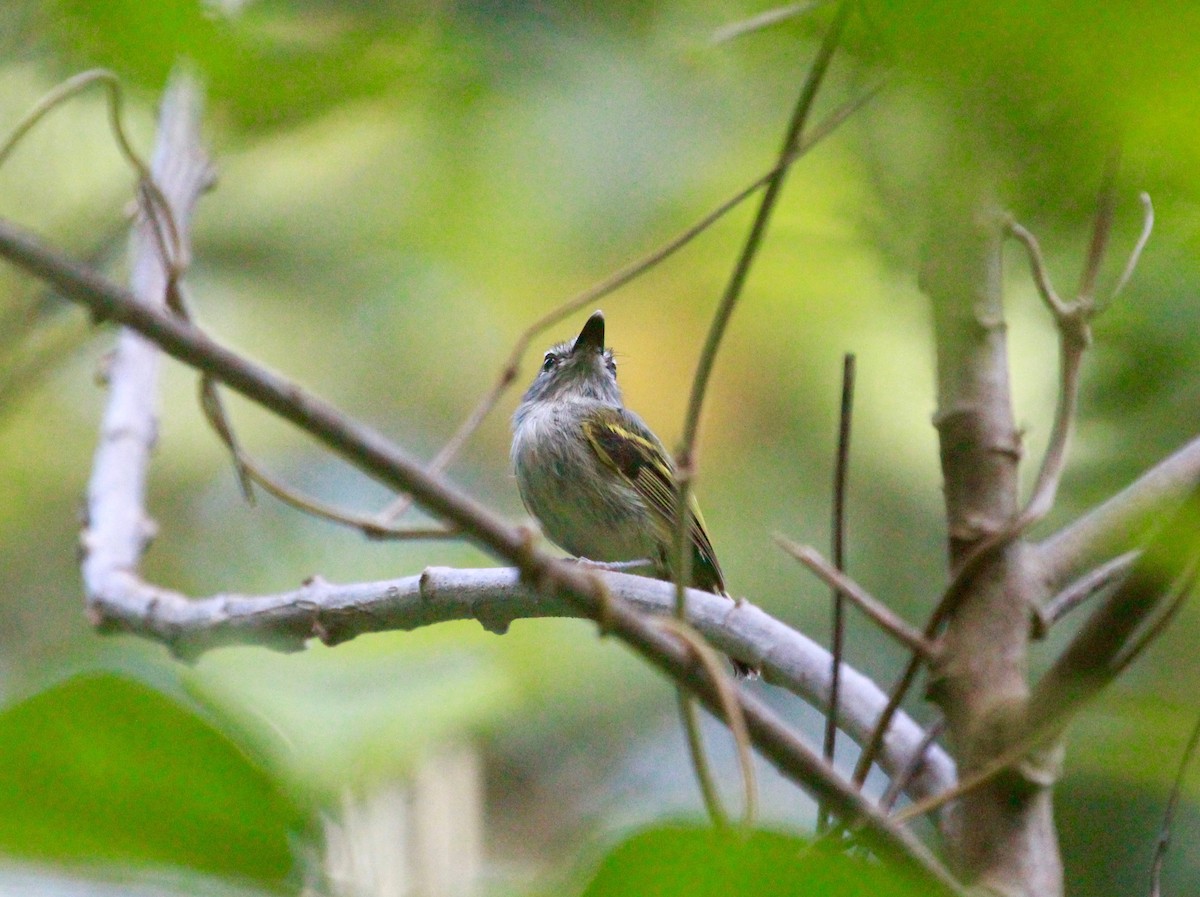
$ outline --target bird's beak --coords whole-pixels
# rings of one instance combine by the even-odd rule
[[[602,311],[596,311],[588,319],[574,343],[572,349],[573,355],[586,347],[598,351],[603,351],[604,347],[605,323]]]

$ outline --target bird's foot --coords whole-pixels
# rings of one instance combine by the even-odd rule
[[[574,559],[577,564],[599,570],[622,572],[644,568],[654,568],[654,562],[649,559],[638,559],[626,561],[619,561],[611,562],[597,561],[582,557],[578,557]]]

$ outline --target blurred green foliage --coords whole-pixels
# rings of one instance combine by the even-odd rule
[[[127,119],[140,147],[151,145],[154,101],[172,67],[183,58],[206,80],[219,187],[201,206],[189,285],[203,326],[429,457],[476,403],[524,326],[564,299],[674,234],[767,168],[828,8],[716,45],[712,33],[764,8],[743,0],[574,4],[170,0],[162,3],[11,0],[0,9],[0,131],[61,78],[96,64],[112,67],[128,87]],[[1077,281],[1100,176],[1114,144],[1123,152],[1110,283],[1138,229],[1137,190],[1152,192],[1158,230],[1128,291],[1097,324],[1073,462],[1050,531],[1195,434],[1200,142],[1195,3],[965,1],[862,3],[819,107],[823,113],[887,73],[888,89],[795,169],[719,359],[701,434],[700,496],[731,587],[819,638],[827,620],[826,593],[771,547],[772,531],[824,545],[841,352],[858,353],[859,380],[850,505],[850,571],[913,621],[923,616],[944,577],[928,313],[915,274],[938,191],[984,174],[1004,204],[1040,235],[1061,293]],[[336,793],[400,775],[439,738],[471,737],[483,746],[493,789],[492,849],[543,868],[606,826],[596,798],[636,760],[637,735],[672,713],[671,693],[629,655],[579,622],[532,621],[498,639],[466,623],[283,657],[253,648],[217,651],[178,678],[217,714],[175,748],[204,784],[200,794],[160,798],[181,826],[219,798],[239,807],[253,785],[325,805]],[[117,638],[101,647],[82,617],[73,544],[102,397],[89,383],[112,336],[24,277],[0,270],[0,692],[12,698],[68,668],[110,668],[117,656],[173,671],[162,649]],[[379,545],[262,500],[243,505],[220,447],[194,409],[194,376],[169,366],[149,508],[162,527],[145,575],[191,594],[277,592],[316,572],[334,581],[404,576],[430,564],[491,564],[469,545]],[[1191,608],[1072,739],[1068,765],[1086,771],[1086,800],[1129,809],[1089,815],[1068,795],[1067,868],[1086,869],[1105,858],[1098,836],[1144,842],[1160,807],[1200,674],[1189,638]],[[603,303],[628,399],[669,443],[677,436],[696,352],[749,218],[740,208],[683,252]],[[0,170],[0,211],[119,276],[131,177],[111,145],[99,96],[82,97],[54,113]],[[1032,463],[1045,443],[1057,379],[1054,336],[1015,251],[1006,271],[1015,401]],[[389,496],[235,399],[229,403],[244,444],[294,483],[338,503],[373,510]],[[515,520],[523,516],[507,468],[509,394],[450,475]],[[856,625],[849,660],[886,681],[901,655],[879,635]],[[81,740],[100,766],[125,752],[129,731],[99,715]],[[261,774],[235,764],[208,725],[234,733],[269,761]],[[1197,890],[1193,843],[1177,839],[1169,864],[1182,892]],[[217,855],[173,860],[268,881],[285,861],[268,850],[257,873],[220,866]],[[138,690],[124,696],[159,725],[178,709]],[[294,807],[249,814],[270,832]],[[141,858],[165,861],[151,826]],[[133,850],[139,840],[127,831],[101,850]],[[82,821],[95,806],[81,789],[72,812]],[[12,762],[32,764],[28,741],[15,741]],[[1035,667],[1051,656],[1061,634],[1035,653]],[[575,331],[569,321],[534,347]],[[32,700],[74,701],[70,689]],[[779,821],[807,823],[804,807]]]
[[[0,852],[10,857],[112,867],[148,865],[172,866],[276,887],[297,883],[293,843],[307,827],[307,814],[279,786],[277,779],[234,744],[217,726],[144,684],[114,675],[84,675],[67,680],[8,708],[0,716]]]
[[[670,824],[636,833],[612,849],[601,862],[582,897],[622,897],[633,894],[646,897],[780,897],[800,893],[814,897],[834,897],[869,894],[881,897],[902,897],[925,892],[883,865],[814,848],[810,842],[778,833],[761,830],[746,833]]]

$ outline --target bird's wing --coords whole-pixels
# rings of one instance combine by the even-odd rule
[[[583,423],[584,435],[602,463],[615,472],[638,493],[652,512],[652,520],[661,544],[668,546],[672,544],[676,514],[677,496],[670,456],[655,435],[633,413],[617,408],[601,408]],[[695,586],[725,593],[724,579],[695,497],[691,495],[690,502],[689,537],[694,551],[692,579]]]

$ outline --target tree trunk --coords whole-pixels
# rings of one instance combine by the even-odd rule
[[[1021,446],[1011,407],[1001,288],[1002,221],[978,193],[966,199],[948,196],[937,213],[922,273],[922,287],[932,300],[937,351],[938,407],[935,423],[939,436],[948,526],[949,560],[952,575],[982,541],[1004,530],[1019,513],[1018,474]],[[940,657],[930,677],[930,697],[942,707],[961,777],[965,778],[999,755],[1020,729],[1028,698],[1027,656],[1031,603],[1036,587],[1024,557],[1026,544],[1018,539],[986,560],[947,622]],[[1053,897],[1062,893],[1062,870],[1052,812],[1052,772],[1022,764],[965,796],[957,810],[960,838],[953,848],[956,869],[966,880],[1007,897]]]

